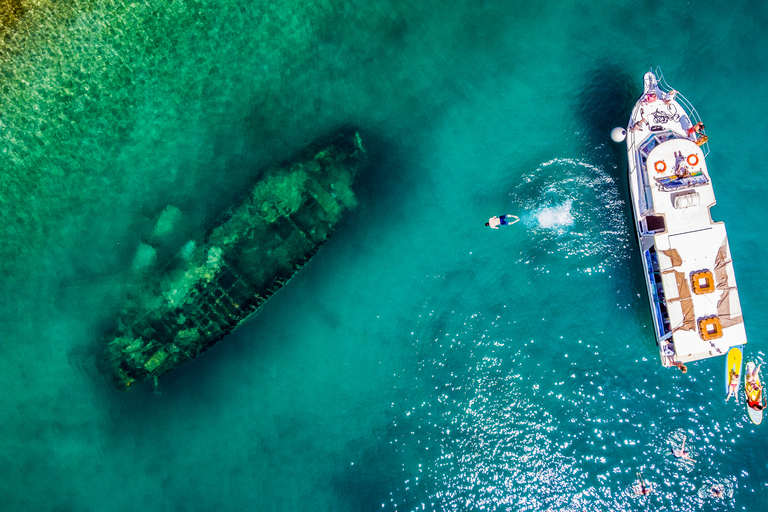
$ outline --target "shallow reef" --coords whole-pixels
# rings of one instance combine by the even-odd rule
[[[16,23],[19,17],[23,15],[25,8],[24,2],[21,0],[0,0],[0,32],[5,32]]]
[[[196,357],[218,342],[253,314],[307,262],[327,239],[346,211],[358,203],[352,188],[355,177],[366,161],[364,148],[358,131],[344,130],[310,146],[295,158],[267,170],[251,190],[214,223],[200,240],[189,241],[160,273],[147,279],[145,283],[130,295],[120,313],[116,329],[107,336],[107,362],[118,389],[125,389],[136,381],[154,379]]]

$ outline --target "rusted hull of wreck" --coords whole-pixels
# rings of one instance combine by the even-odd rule
[[[365,152],[358,132],[344,131],[311,146],[298,157],[266,171],[252,190],[213,225],[198,243],[190,242],[159,275],[149,280],[139,293],[132,293],[121,312],[116,330],[107,337],[107,353],[108,365],[118,388],[125,389],[137,381],[154,379],[196,357],[213,346],[257,311],[269,297],[283,286],[315,254],[331,233],[346,211],[356,205],[356,197],[352,189],[355,176],[365,163]]]

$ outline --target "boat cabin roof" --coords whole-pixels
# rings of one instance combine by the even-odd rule
[[[691,140],[674,138],[657,145],[649,154],[647,160],[648,174],[655,214],[664,216],[670,233],[684,233],[706,228],[713,223],[708,209],[716,202],[702,150]]]
[[[655,135],[660,139],[647,156],[646,165],[653,201],[653,217],[657,217],[654,239],[674,348],[679,360],[684,362],[714,355],[725,354],[730,347],[745,344],[746,338],[725,225],[721,222],[713,222],[709,210],[716,202],[703,152],[693,141],[668,134]]]

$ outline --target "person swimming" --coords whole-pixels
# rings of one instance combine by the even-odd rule
[[[684,436],[680,449],[673,448],[671,449],[672,453],[676,458],[681,458],[692,462],[696,461],[690,457],[689,452],[685,450],[685,443],[687,438],[688,437]]]
[[[519,217],[509,214],[504,215],[492,218],[484,224],[494,229],[498,229],[501,225],[510,225],[515,223],[519,221]]]
[[[646,482],[642,476],[642,474],[638,472],[637,474],[638,478],[638,481],[634,487],[634,491],[637,496],[647,496],[653,492],[653,488]]]

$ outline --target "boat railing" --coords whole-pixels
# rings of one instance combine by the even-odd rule
[[[682,105],[686,110],[693,125],[701,121],[701,117],[691,102],[678,91],[675,97],[676,101]],[[654,73],[657,78],[657,82],[659,89],[668,94],[672,89],[666,82],[660,67],[657,67]],[[705,157],[709,155],[709,146],[707,141],[701,147],[703,153]]]

